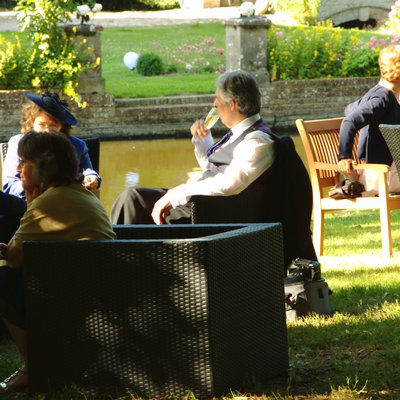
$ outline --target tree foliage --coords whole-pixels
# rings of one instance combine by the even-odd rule
[[[277,11],[282,11],[286,12],[300,24],[311,25],[315,25],[317,21],[318,10],[322,0],[279,0],[277,3]]]
[[[70,97],[79,103],[79,97],[76,91],[77,83],[80,76],[85,69],[91,67],[87,54],[81,52],[73,37],[67,35],[61,25],[71,21],[71,14],[81,2],[66,0],[18,0],[15,8],[18,12],[17,17],[20,23],[21,29],[27,36],[29,40],[24,40],[25,45],[21,45],[21,36],[17,34],[14,40],[8,41],[0,36],[0,89],[61,89]]]

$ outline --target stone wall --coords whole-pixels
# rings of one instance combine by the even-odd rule
[[[310,80],[282,81],[273,82],[265,100],[265,105],[263,108],[263,115],[270,125],[278,129],[293,129],[296,118],[311,119],[317,119],[341,116],[346,105],[360,97],[380,80],[375,76],[374,78],[321,79]]]
[[[98,136],[104,139],[144,137],[155,137],[176,136],[187,134],[189,127],[194,120],[206,114],[212,104],[214,98],[213,94],[208,95],[180,96],[157,98],[116,99],[110,94],[97,95],[85,95],[84,98],[89,104],[88,108],[78,110],[75,106],[72,110],[80,121],[74,132],[79,136]],[[281,81],[273,82],[264,90],[262,114],[267,123],[277,131],[294,131],[295,122],[296,118],[315,119],[342,116],[344,106],[358,98],[377,82],[379,78],[349,78],[342,79],[291,81]],[[19,119],[20,109],[24,100],[23,91],[0,91],[0,141],[6,141],[11,136],[19,132]],[[222,129],[221,124],[216,127]]]

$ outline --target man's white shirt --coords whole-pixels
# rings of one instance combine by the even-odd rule
[[[234,149],[232,162],[226,167],[225,171],[202,180],[189,180],[185,183],[169,190],[166,194],[173,207],[187,203],[193,195],[226,196],[238,194],[265,172],[272,164],[274,160],[274,142],[270,135],[264,132],[258,130],[248,134]],[[208,170],[210,165],[207,155],[207,151],[214,143],[211,133],[201,138],[193,136],[192,141],[195,147],[194,152],[200,167],[204,171]],[[260,117],[259,113],[252,116],[242,121],[231,129],[232,135],[229,140],[218,149],[215,151],[218,151],[234,141],[246,130],[254,124]]]

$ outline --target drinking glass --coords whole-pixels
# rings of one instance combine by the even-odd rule
[[[216,107],[212,107],[209,112],[205,118],[204,123],[204,127],[207,129],[211,129],[215,124],[218,121],[219,117],[218,111]]]

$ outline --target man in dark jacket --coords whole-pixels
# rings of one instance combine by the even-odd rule
[[[261,95],[255,79],[250,73],[243,71],[231,71],[221,75],[217,81],[214,105],[223,124],[231,130],[219,141],[214,143],[210,129],[202,120],[195,121],[191,128],[192,140],[195,150],[195,155],[202,170],[200,176],[170,190],[130,187],[119,196],[112,206],[111,219],[113,224],[170,223],[191,223],[191,210],[190,201],[192,196],[201,195],[215,197],[236,195],[247,189],[263,186],[267,188],[268,193],[259,221],[283,222],[285,247],[291,251],[285,251],[285,263],[295,257],[303,257],[314,254],[299,249],[312,246],[310,233],[311,203],[312,205],[311,188],[307,173],[294,148],[293,142],[280,139],[264,124],[259,114],[261,106]],[[234,212],[240,214],[240,210],[226,211],[228,223]],[[243,204],[244,208],[252,206]],[[306,247],[302,242],[308,242]]]

